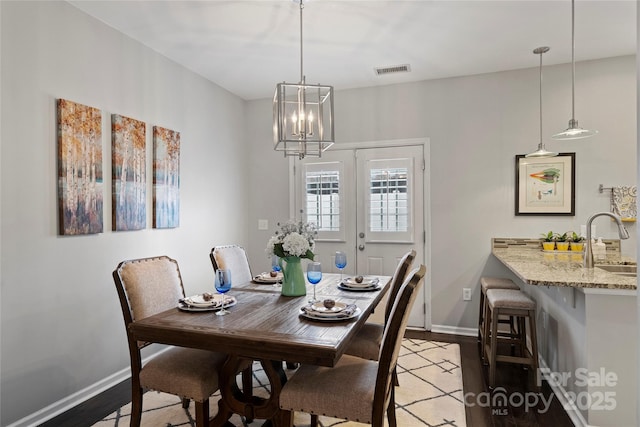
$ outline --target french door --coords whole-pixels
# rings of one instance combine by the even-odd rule
[[[335,145],[319,158],[308,158],[299,162],[295,169],[295,208],[305,220],[317,223],[319,231],[316,246],[317,259],[323,264],[323,272],[339,272],[334,263],[334,253],[341,250],[347,254],[346,274],[392,275],[401,257],[413,248],[417,254],[414,266],[425,262],[424,171],[424,145],[412,145],[388,147],[339,149]],[[427,326],[425,290],[429,283],[425,282],[410,317],[409,326],[423,328]],[[375,320],[381,321],[384,310],[376,310]]]

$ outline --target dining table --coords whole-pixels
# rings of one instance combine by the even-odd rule
[[[316,285],[316,295],[318,300],[330,299],[340,303],[357,306],[357,316],[331,319],[306,317],[302,310],[313,294],[313,285],[307,283],[307,295],[295,297],[282,296],[279,284],[251,282],[233,284],[228,296],[233,296],[236,302],[229,310],[228,315],[218,316],[215,311],[187,312],[177,307],[131,323],[130,331],[138,341],[201,349],[226,353],[228,356],[219,375],[221,397],[218,402],[218,413],[210,419],[210,427],[229,426],[228,420],[235,413],[250,419],[266,420],[264,424],[276,427],[292,427],[292,420],[279,408],[279,394],[287,379],[283,364],[311,364],[333,368],[347,348],[350,341],[364,324],[389,289],[391,276],[374,276],[379,280],[376,290],[366,289],[345,290],[340,284],[341,274],[324,274],[322,280]],[[238,386],[236,377],[247,363],[260,362],[269,381],[269,398],[246,395]]]

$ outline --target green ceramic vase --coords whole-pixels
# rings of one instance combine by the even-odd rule
[[[292,256],[290,257],[280,258],[279,262],[283,274],[283,278],[281,290],[281,294],[284,296],[302,296],[306,295],[306,283],[299,257]]]

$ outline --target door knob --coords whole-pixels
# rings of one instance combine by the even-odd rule
[[[361,244],[358,246],[358,248],[361,252],[362,251],[365,249],[365,245]]]

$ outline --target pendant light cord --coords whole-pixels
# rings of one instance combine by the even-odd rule
[[[543,130],[542,121],[542,55],[545,51],[541,51],[539,54],[540,58],[539,83],[539,100],[540,122],[540,144],[542,144],[543,139],[542,134]]]
[[[571,4],[572,8],[571,13],[572,21],[571,19],[572,36],[571,34],[572,40],[572,120],[575,121],[575,52],[574,54],[575,48],[575,2],[576,1],[572,0]]]
[[[304,78],[303,73],[303,13],[304,5],[303,0],[300,0],[300,82],[302,82]]]

